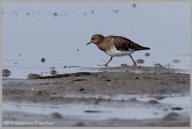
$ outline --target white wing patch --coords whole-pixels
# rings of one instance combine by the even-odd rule
[[[115,46],[112,46],[110,50],[106,51],[106,54],[110,56],[123,56],[131,54],[134,52],[135,52],[135,50],[121,51],[117,50]],[[112,40],[113,42],[113,39]]]

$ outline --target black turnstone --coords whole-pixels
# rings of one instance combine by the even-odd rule
[[[146,50],[150,49],[150,48],[139,45],[128,39],[124,37],[118,36],[114,36],[112,35],[104,37],[104,36],[100,34],[96,34],[91,37],[91,41],[88,43],[87,44],[88,46],[91,42],[92,43],[96,44],[99,49],[103,51],[108,55],[111,56],[110,60],[104,65],[107,66],[110,61],[111,61],[113,57],[118,56],[124,56],[129,55],[133,62],[134,66],[136,66],[136,63],[131,55],[131,54],[135,52],[135,51]]]

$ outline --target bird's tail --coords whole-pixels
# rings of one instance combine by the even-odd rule
[[[145,50],[149,50],[151,48],[147,47],[144,47],[141,49]]]

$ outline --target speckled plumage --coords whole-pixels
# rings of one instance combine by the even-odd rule
[[[151,48],[145,47],[144,47],[126,38],[119,36],[112,36],[114,35],[103,37],[105,36],[98,34],[96,34],[92,36],[91,40],[88,44],[92,43],[96,44],[99,49],[103,51],[108,55],[112,57],[111,58],[105,65],[106,65],[111,61],[114,56],[122,56],[129,55],[131,58],[135,66],[136,64],[136,63],[133,59],[131,55],[133,52],[141,50],[147,50]]]

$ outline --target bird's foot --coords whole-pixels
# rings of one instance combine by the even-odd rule
[[[99,66],[109,66],[105,64],[100,64],[102,65],[96,65]]]
[[[108,63],[105,63],[104,66],[108,66]]]

